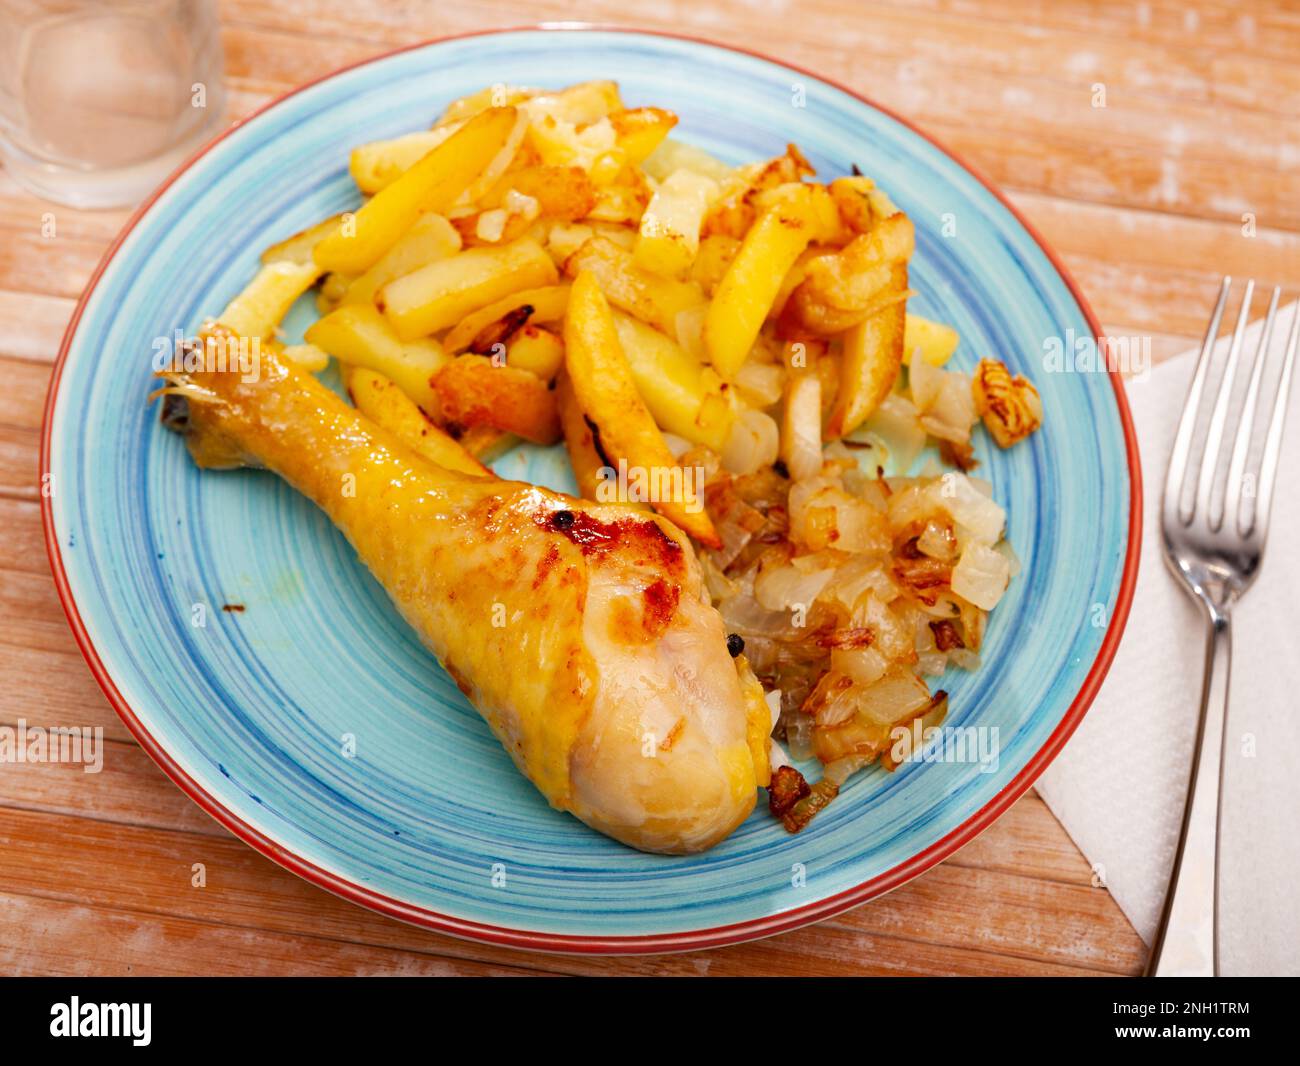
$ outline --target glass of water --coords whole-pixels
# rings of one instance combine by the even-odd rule
[[[81,208],[121,207],[138,202],[222,123],[224,107],[221,48],[215,0],[0,0],[0,160],[15,180],[42,197]]]

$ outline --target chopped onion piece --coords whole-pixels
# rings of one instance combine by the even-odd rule
[[[947,375],[943,370],[930,364],[923,359],[909,364],[909,385],[912,401],[919,413],[925,414],[938,399]]]
[[[894,667],[885,676],[861,693],[860,713],[870,721],[880,724],[889,725],[908,720],[913,717],[930,703],[932,698],[928,688],[911,670],[903,667]]]
[[[848,649],[836,649],[831,653],[830,670],[850,676],[858,685],[869,686],[879,680],[884,674],[889,664],[879,650],[873,647]]]
[[[779,401],[784,390],[785,372],[781,366],[774,364],[765,364],[750,360],[743,364],[735,377],[734,384],[746,400],[758,407],[770,407]]]
[[[981,609],[990,610],[995,606],[1005,592],[1010,576],[1010,568],[1007,560],[1001,553],[978,542],[972,542],[965,547],[958,563],[952,573],[951,587],[955,593]]]
[[[750,409],[744,411],[736,418],[722,452],[721,458],[722,466],[729,472],[741,475],[751,474],[765,466],[769,466],[778,458],[779,440],[779,429],[774,419],[760,411]]]
[[[1005,521],[1005,513],[1001,507],[978,490],[965,475],[953,470],[945,473],[925,490],[933,505],[946,512],[971,535],[973,540],[986,546],[993,546],[1001,536]]]
[[[821,406],[821,384],[817,374],[805,373],[793,377],[788,384],[782,430],[781,451],[791,477],[797,481],[815,476],[822,468]]]
[[[795,566],[784,565],[765,568],[754,581],[754,597],[762,607],[773,611],[810,607],[833,575],[833,570],[825,569],[805,573]]]
[[[893,469],[900,474],[910,469],[926,446],[926,433],[919,420],[919,414],[914,404],[901,394],[889,393],[862,427],[848,439],[869,441],[874,437],[883,444],[890,458]]]

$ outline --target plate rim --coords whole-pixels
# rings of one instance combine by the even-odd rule
[[[347,901],[416,926],[484,944],[561,954],[624,955],[658,954],[714,948],[776,935],[832,917],[905,884],[956,852],[985,830],[1014,804],[1057,756],[1084,717],[1110,667],[1128,621],[1137,578],[1143,517],[1141,466],[1134,425],[1120,372],[1108,367],[1123,435],[1130,483],[1127,545],[1115,608],[1098,652],[1062,719],[1018,774],[985,804],[939,840],[875,877],[821,900],[743,922],[672,933],[605,935],[555,933],[499,926],[457,917],[396,899],[317,866],[249,824],[204,790],[150,733],[121,694],[92,641],[82,619],[62,559],[49,494],[41,493],[42,532],[56,590],[79,650],[108,701],[137,742],[180,790],[233,835],[282,867]],[[758,51],[690,34],[588,22],[552,21],[437,36],[394,48],[327,72],[277,96],[226,127],[193,152],[138,206],[103,254],[77,302],[61,340],[43,408],[38,474],[43,479],[50,469],[53,417],[66,360],[86,305],[121,246],[162,195],[202,157],[249,122],[308,89],[353,70],[413,51],[453,41],[526,32],[622,33],[687,42],[754,58],[819,80],[893,120],[940,151],[979,182],[1033,239],[1068,289],[1099,345],[1106,342],[1093,310],[1060,258],[1036,229],[989,178],[907,118],[831,78]]]

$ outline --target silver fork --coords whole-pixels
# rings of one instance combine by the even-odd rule
[[[1218,827],[1230,669],[1230,609],[1256,579],[1264,547],[1292,375],[1300,333],[1300,303],[1293,315],[1257,475],[1252,482],[1246,469],[1280,292],[1273,290],[1243,401],[1231,415],[1233,383],[1241,358],[1255,282],[1246,286],[1216,395],[1207,390],[1219,328],[1232,283],[1226,276],[1209,324],[1176,435],[1162,501],[1162,528],[1165,560],[1192,597],[1205,609],[1208,632],[1199,725],[1178,849],[1158,931],[1146,971],[1148,976],[1210,976],[1218,973]],[[1203,449],[1193,460],[1193,443],[1202,409],[1213,403]],[[1220,505],[1214,508],[1226,437],[1232,442]],[[1189,506],[1183,502],[1189,469],[1195,480]],[[1254,507],[1245,505],[1253,485]]]

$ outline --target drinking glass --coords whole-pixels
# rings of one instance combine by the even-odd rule
[[[218,127],[223,119],[222,57],[215,0],[0,0],[0,159],[15,181],[45,198],[84,208],[116,207],[136,203]]]

